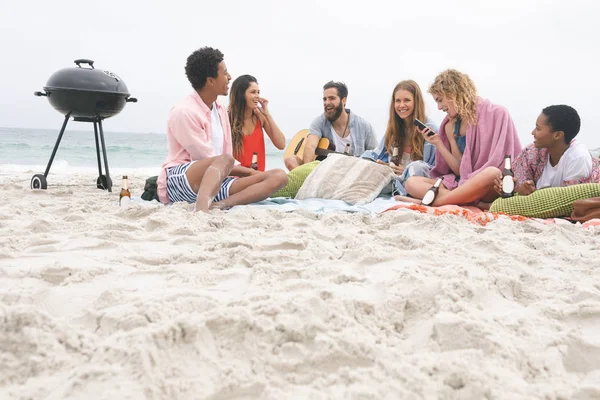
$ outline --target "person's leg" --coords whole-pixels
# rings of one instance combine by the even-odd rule
[[[495,167],[488,167],[472,177],[463,184],[452,191],[446,189],[440,190],[436,198],[433,203],[434,206],[438,206],[451,204],[460,205],[467,205],[479,200],[485,203],[492,201],[499,196],[494,189],[494,181],[501,176],[500,170]]]
[[[276,191],[282,188],[287,184],[288,180],[287,174],[281,169],[264,171],[263,173],[237,179],[232,183],[229,192],[229,196],[223,200],[213,203],[211,207],[220,208],[229,208],[238,205],[248,204],[264,200]]]
[[[408,179],[414,176],[417,177],[422,177],[429,178],[432,168],[432,166],[421,160],[417,160],[409,163],[401,176],[395,178],[394,182],[395,192],[403,199],[397,199],[400,200],[406,201],[407,191],[405,187],[405,184]]]
[[[222,155],[194,162],[186,171],[186,176],[192,190],[197,194],[195,210],[206,212],[208,211],[213,200],[217,194],[224,178],[228,176],[234,165],[234,159],[231,155]]]
[[[293,155],[283,159],[286,167],[289,171],[291,171],[299,166],[303,164],[303,162],[301,158],[295,155]]]
[[[414,176],[407,179],[404,184],[404,187],[408,195],[412,197],[398,195],[393,198],[399,201],[410,202],[419,204],[421,200],[425,194],[437,180],[429,178],[417,176]],[[441,185],[439,191],[446,189]]]

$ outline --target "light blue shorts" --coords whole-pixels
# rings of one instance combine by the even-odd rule
[[[197,198],[197,193],[192,190],[186,175],[186,170],[195,162],[194,161],[172,167],[167,169],[167,193],[171,202],[182,202],[195,203]],[[230,188],[233,182],[237,178],[228,176],[223,181],[214,201],[217,202],[229,197]]]

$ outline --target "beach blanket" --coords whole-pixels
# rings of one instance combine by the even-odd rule
[[[469,126],[466,135],[466,146],[460,166],[460,180],[456,182],[456,177],[438,150],[436,150],[436,164],[431,173],[431,178],[443,177],[443,184],[451,190],[463,184],[470,178],[482,170],[488,167],[502,168],[505,156],[509,155],[513,158],[521,152],[521,146],[516,129],[508,111],[502,106],[492,104],[489,100],[478,98],[477,107],[477,125]],[[440,126],[440,132],[445,132],[445,126],[449,120],[446,115]],[[439,134],[445,146],[449,149],[449,143],[445,134]]]
[[[470,206],[464,206],[448,205],[437,207],[432,207],[406,203],[403,203],[392,206],[382,212],[387,212],[395,210],[406,209],[437,216],[446,215],[454,215],[464,217],[470,222],[484,226],[493,221],[503,218],[521,222],[526,221],[537,221],[546,224],[573,224],[569,220],[561,218],[547,218],[543,219],[526,217],[518,215],[508,215],[503,213],[484,211],[476,207]],[[585,228],[596,226],[600,226],[600,218],[589,220],[581,225]]]
[[[483,225],[500,218],[506,218],[515,221],[538,221],[545,224],[553,224],[557,223],[572,224],[569,220],[554,218],[543,219],[518,216],[511,216],[501,213],[485,212],[475,207],[468,206],[464,207],[450,205],[438,207],[428,207],[415,204],[396,201],[393,197],[380,196],[373,201],[363,205],[352,205],[340,200],[315,199],[299,200],[284,198],[271,198],[252,204],[232,207],[232,209],[242,209],[246,207],[255,207],[286,212],[290,212],[303,210],[320,214],[340,212],[369,214],[373,216],[395,210],[410,210],[437,216],[446,215],[455,215],[465,218],[474,224]],[[157,201],[144,201],[140,197],[132,196],[132,204],[136,204],[136,207],[148,207],[165,206]],[[595,218],[583,223],[582,227],[600,226],[600,218]]]
[[[353,205],[341,200],[332,200],[315,198],[303,200],[298,200],[286,198],[270,198],[266,200],[248,205],[249,206],[288,212],[300,210],[304,210],[316,213],[344,212],[357,213],[366,213],[375,215],[399,203],[394,198],[385,196],[378,197],[373,201],[363,205]],[[233,208],[245,207],[247,206],[237,206]]]

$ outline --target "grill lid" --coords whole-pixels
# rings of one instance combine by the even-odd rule
[[[125,97],[130,95],[124,81],[113,72],[94,68],[94,61],[87,59],[78,59],[74,61],[77,67],[65,68],[58,71],[51,75],[43,89],[47,91],[58,90],[73,90],[119,94]],[[82,64],[89,64],[88,68],[80,66]]]

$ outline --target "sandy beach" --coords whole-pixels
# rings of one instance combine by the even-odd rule
[[[121,177],[115,172],[113,194],[95,188],[96,174],[62,172],[50,175],[48,190],[30,191],[29,180],[39,170],[0,170],[0,348],[0,399],[544,399],[600,399],[600,228],[566,224],[545,225],[535,221],[515,222],[503,218],[481,227],[457,216],[431,216],[405,209],[381,214],[285,212],[250,206],[193,215],[191,205],[164,206],[135,200],[128,209],[117,206]],[[133,196],[140,196],[146,175],[129,175]]]

